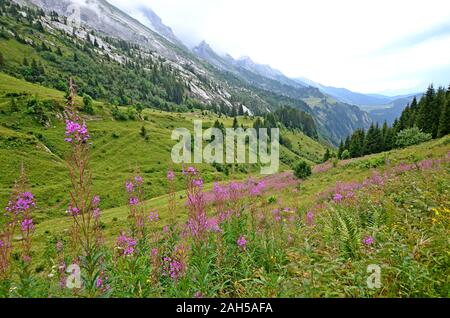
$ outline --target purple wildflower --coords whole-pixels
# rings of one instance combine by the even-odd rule
[[[133,255],[134,251],[134,249],[137,243],[136,240],[131,237],[128,237],[122,232],[119,236],[117,240],[117,248],[121,251],[121,255],[126,256]]]
[[[133,206],[138,205],[139,203],[139,199],[135,197],[131,197],[129,200],[129,204]]]
[[[76,207],[69,206],[67,211],[66,211],[68,215],[73,216],[75,217],[79,215],[80,211],[80,209]]]
[[[333,198],[333,199],[336,203],[340,203],[342,201],[343,197],[340,193],[336,193]]]
[[[306,217],[308,225],[312,225],[314,222],[314,213],[312,211],[308,211]]]
[[[97,207],[100,203],[100,197],[97,195],[95,195],[92,200],[92,206]]]
[[[126,190],[128,193],[132,193],[134,188],[134,186],[132,182],[131,181],[127,181],[126,184]]]
[[[371,236],[366,236],[368,237],[364,238],[363,243],[367,246],[368,246],[372,245],[375,241],[373,237]]]
[[[33,231],[35,227],[32,219],[24,219],[21,224],[21,228],[22,232],[29,232]]]
[[[90,137],[85,123],[84,121],[81,125],[77,122],[66,120],[66,137],[64,140],[67,142],[72,143],[74,140],[78,142],[83,142],[83,143],[87,142]]]
[[[159,216],[158,212],[154,211],[156,212],[150,212],[148,219],[151,222],[156,221],[154,222],[159,221]]]
[[[241,236],[237,241],[237,243],[238,247],[244,250],[245,250],[247,245],[247,241],[245,237],[246,236]]]
[[[143,179],[142,177],[138,175],[138,176],[135,177],[135,180],[138,185],[141,185],[143,183]]]

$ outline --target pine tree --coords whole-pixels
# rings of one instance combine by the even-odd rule
[[[357,129],[352,136],[350,140],[350,142],[349,151],[352,158],[360,157],[364,155],[365,141],[365,133],[363,129]]]
[[[344,144],[342,140],[341,141],[338,149],[337,158],[340,159],[341,159],[342,154],[345,149],[344,148]]]
[[[382,137],[382,151],[384,151],[389,150],[387,146],[386,139],[388,134],[389,128],[389,127],[386,121],[384,121],[383,126],[381,131]]]
[[[438,132],[437,137],[440,138],[447,135],[448,134],[450,134],[450,94],[447,93],[448,96],[445,103],[442,107],[442,110],[439,122]]]
[[[408,126],[408,127],[412,128],[415,124],[416,116],[417,116],[418,106],[417,100],[415,96],[414,97],[411,103],[410,108],[410,114],[409,118],[410,120]]]
[[[399,122],[399,129],[400,131],[410,127],[410,107],[408,104],[403,111],[400,117]]]
[[[233,128],[235,129],[239,128],[239,125],[236,117],[234,117],[233,124]]]
[[[375,124],[372,124],[369,129],[366,136],[365,141],[364,155],[365,154],[372,154],[377,153],[382,151],[383,145],[383,140],[381,131],[378,126],[378,124],[374,125]]]
[[[347,137],[344,144],[344,148],[345,150],[349,150],[350,148],[351,137],[349,136],[347,136]]]
[[[432,133],[433,127],[433,120],[436,120],[434,113],[435,113],[433,108],[434,106],[434,102],[436,94],[434,87],[430,85],[425,95],[421,99],[418,106],[419,107],[418,114],[416,120],[416,124],[419,129],[426,133]]]
[[[438,92],[437,90],[436,96],[433,103],[433,112],[432,116],[433,120],[431,133],[433,138],[437,138],[439,133],[440,124],[440,120],[445,107],[447,102],[446,93],[444,87],[439,87]],[[443,127],[444,125],[443,132],[445,132],[445,123],[444,122]]]
[[[387,131],[386,135],[384,139],[384,150],[387,151],[393,149],[396,141],[395,138],[394,128],[389,127]]]

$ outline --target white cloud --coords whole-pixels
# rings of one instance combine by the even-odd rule
[[[149,6],[161,17],[164,23],[172,27],[177,36],[192,46],[204,39],[215,49],[222,53],[228,52],[235,57],[248,55],[257,62],[271,65],[292,77],[304,76],[327,85],[342,87],[364,92],[398,91],[419,90],[435,79],[430,77],[440,67],[448,69],[450,65],[450,32],[439,37],[408,45],[403,44],[394,51],[382,50],[387,46],[404,43],[403,39],[417,35],[450,21],[450,2],[446,0],[413,1],[397,0],[362,1],[358,0],[301,0],[124,0],[107,0],[139,18],[136,9],[140,6]]]

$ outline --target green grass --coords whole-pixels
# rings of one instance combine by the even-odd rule
[[[40,100],[52,100],[64,106],[64,94],[56,90],[29,83],[0,73],[0,163],[4,168],[0,180],[0,205],[5,206],[13,184],[18,175],[19,168],[22,162],[26,168],[32,189],[38,199],[39,211],[38,221],[43,221],[50,217],[56,217],[64,215],[68,200],[67,194],[69,182],[64,159],[69,149],[64,140],[64,124],[60,118],[60,114],[50,110],[50,124],[46,127],[41,125],[30,115],[26,113],[26,102],[35,96]],[[102,103],[95,103],[96,116],[85,116],[93,141],[91,157],[91,169],[93,173],[94,191],[103,198],[105,208],[119,207],[127,201],[123,188],[124,182],[137,167],[146,179],[146,199],[161,196],[167,192],[166,173],[171,163],[170,152],[175,142],[171,140],[172,129],[179,127],[193,128],[193,120],[202,119],[205,126],[211,126],[218,119],[228,127],[232,126],[233,118],[219,118],[214,114],[208,113],[204,115],[200,112],[172,113],[146,108],[141,115],[149,120],[125,121],[116,121],[112,119],[109,107]],[[301,133],[289,133],[289,138],[293,141],[295,153],[283,147],[280,153],[294,162],[302,157],[312,163],[321,159],[325,147]],[[197,166],[202,172],[207,183],[230,179],[244,179],[248,173],[240,169],[230,170],[229,176],[206,164]],[[16,97],[20,110],[14,113],[10,113],[11,94],[21,95]],[[238,121],[246,127],[252,127],[253,121],[249,118],[239,116]],[[140,135],[142,125],[147,129],[148,141]],[[250,173],[259,173],[259,167],[251,167]],[[181,189],[185,185],[180,181],[177,185],[177,189]],[[281,163],[281,169],[290,169],[286,164]],[[172,167],[181,171],[181,165]],[[81,99],[77,99],[77,104],[81,103]]]

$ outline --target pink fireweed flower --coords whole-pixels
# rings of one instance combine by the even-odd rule
[[[0,239],[0,248],[1,248],[5,246],[4,242]]]
[[[169,228],[167,225],[163,227],[163,231],[164,233],[168,233],[169,232]]]
[[[154,211],[156,212],[150,212],[148,219],[151,222],[156,221],[154,222],[159,221],[159,216],[158,212]]]
[[[186,268],[186,266],[183,261],[178,259],[174,259],[170,257],[165,257],[163,258],[162,267],[162,276],[169,277],[174,281],[176,281],[180,279],[180,278],[184,276]],[[177,254],[177,251],[175,251],[175,254]]]
[[[350,191],[346,193],[346,198],[350,199],[354,197],[354,192]]]
[[[198,291],[194,294],[194,298],[201,299],[199,298],[203,298],[203,294],[199,291]]]
[[[96,288],[99,289],[103,286],[103,282],[101,278],[102,277],[98,277],[96,281]]]
[[[132,193],[134,188],[134,186],[132,182],[131,181],[127,181],[126,184],[126,190],[128,193]]]
[[[95,208],[93,211],[93,216],[94,220],[98,221],[100,218],[100,210],[99,208]]]
[[[173,171],[171,170],[170,169],[167,173],[167,178],[169,181],[173,181],[175,177],[175,175]]]
[[[276,222],[280,222],[282,218],[280,212],[280,210],[279,209],[275,209],[272,213]]]
[[[24,219],[21,224],[21,231],[24,232],[29,232],[33,231],[35,227],[32,219]]]
[[[139,203],[139,199],[135,197],[131,197],[129,200],[129,204],[133,206],[138,205]]]
[[[336,203],[340,203],[342,201],[343,197],[340,193],[336,193],[333,198],[333,199]]]
[[[120,251],[122,256],[129,256],[133,255],[135,248],[136,244],[137,244],[136,240],[131,237],[126,237],[126,235],[122,232],[119,236],[117,240],[117,247]]]
[[[196,175],[196,169],[194,167],[190,166],[189,168],[188,166],[187,173],[192,175]]]
[[[194,179],[192,182],[192,184],[193,186],[198,188],[201,189],[203,188],[203,181],[200,177],[199,179]]]
[[[89,140],[90,136],[87,129],[85,122],[84,121],[81,125],[77,122],[66,120],[66,137],[64,140],[67,142],[72,143],[73,141],[85,143]]]
[[[97,195],[95,195],[92,200],[92,206],[97,207],[100,203],[100,197]]]
[[[76,207],[69,206],[67,211],[66,212],[68,215],[76,217],[77,216],[80,214],[80,209]]]
[[[7,206],[5,210],[10,213],[14,213],[16,215],[20,213],[22,213],[32,208],[36,207],[33,194],[30,192],[19,193],[15,202],[11,201],[9,201]]]
[[[157,248],[152,248],[151,253],[152,258],[155,259],[157,258],[158,254],[159,253]]]
[[[314,222],[314,213],[312,211],[308,211],[306,217],[306,218],[308,225],[312,225]]]
[[[375,241],[373,237],[371,236],[366,236],[368,237],[364,238],[363,243],[367,246],[368,246],[372,245]]]
[[[220,227],[218,223],[218,219],[214,217],[207,220],[207,225],[208,229],[212,232],[219,232],[221,231]]]
[[[143,178],[141,176],[137,176],[136,175],[135,180],[138,185],[141,185],[143,182]]]
[[[189,175],[196,175],[196,170],[195,168],[191,166],[186,170],[184,168],[184,164],[182,167],[182,174],[186,176]]]
[[[237,243],[238,247],[244,250],[245,250],[247,245],[247,241],[245,237],[246,236],[241,236],[237,241]]]

